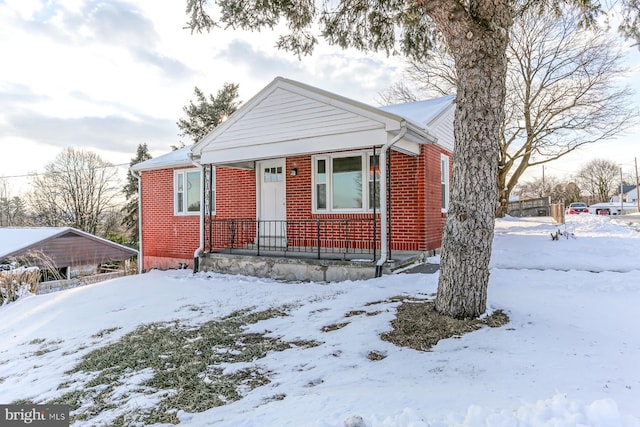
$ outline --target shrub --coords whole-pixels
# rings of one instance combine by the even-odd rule
[[[7,304],[16,300],[20,297],[30,293],[35,294],[39,283],[40,271],[38,267],[17,267],[7,270],[0,270],[0,306]]]

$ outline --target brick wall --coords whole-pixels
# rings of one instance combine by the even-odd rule
[[[216,167],[216,209],[213,219],[223,220],[230,219],[252,220],[244,223],[254,231],[248,231],[241,227],[244,231],[237,233],[243,236],[255,236],[255,226],[253,222],[256,218],[256,178],[255,171],[228,167]],[[205,251],[210,251],[229,246],[232,239],[226,224],[213,224],[214,230],[210,232],[210,223],[207,216],[205,220]],[[248,241],[242,241],[234,234],[233,238],[234,244],[251,243]]]
[[[440,154],[452,155],[433,145],[425,145],[417,158],[393,151],[391,157],[391,250],[417,250],[426,251],[439,248],[446,215],[441,212],[440,187]],[[181,262],[192,268],[194,251],[199,245],[199,216],[175,216],[173,204],[173,170],[142,171],[143,235],[143,268],[178,268]],[[216,169],[216,219],[256,219],[256,171],[222,167]],[[289,157],[286,161],[286,171],[297,168],[297,176],[286,176],[287,220],[334,219],[372,219],[372,213],[354,214],[312,214],[311,155]],[[371,246],[372,222],[362,222],[357,229],[350,230],[349,245],[365,247]],[[345,229],[337,226],[325,236],[325,244],[334,244],[345,237]],[[296,244],[304,244],[306,231],[300,229],[295,232],[300,239]],[[379,225],[379,215],[375,216]],[[209,230],[205,225],[205,234]],[[312,236],[313,230],[307,233]]]
[[[143,270],[155,269],[180,268],[180,263],[188,264],[189,268],[193,266],[193,254],[199,245],[199,215],[179,216],[174,215],[173,182],[174,171],[170,169],[146,171],[141,172],[142,208]]]
[[[442,233],[447,214],[441,211],[441,205],[440,158],[441,154],[449,155],[449,166],[450,176],[453,169],[452,164],[452,154],[434,145],[427,145],[422,147],[423,148],[421,156],[425,158],[425,180],[426,184],[424,189],[426,210],[424,219],[425,227],[423,238],[426,250],[430,250],[440,248],[442,241]]]
[[[441,212],[440,185],[440,154],[451,154],[438,147],[431,145],[424,145],[419,156],[415,157],[393,151],[391,155],[391,250],[418,250],[425,251],[437,249],[441,246],[441,237],[446,215]],[[287,220],[313,219],[320,218],[324,219],[371,218],[373,214],[312,214],[311,155],[286,158],[286,171],[296,168],[298,172],[295,177],[287,176]],[[371,227],[361,229],[360,235],[357,230],[353,236],[354,242],[359,241],[363,246],[362,239],[369,239],[372,234]],[[379,215],[375,216],[379,224]]]
[[[256,219],[256,178],[255,171],[242,169],[223,167],[216,167],[216,211],[215,218],[220,219],[235,219],[239,218],[248,219]]]
[[[390,219],[391,225],[391,250],[427,250],[422,239],[425,228],[424,218],[425,214],[424,179],[425,174],[424,157],[420,156],[414,157],[393,151],[391,151],[391,181],[390,185],[391,195],[391,215]]]

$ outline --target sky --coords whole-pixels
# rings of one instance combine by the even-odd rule
[[[189,270],[155,271],[42,295],[27,294],[0,309],[0,405],[24,398],[41,404],[73,391],[104,392],[94,404],[91,398],[78,396],[80,406],[75,415],[94,412],[72,426],[109,425],[119,416],[132,416],[156,406],[164,394],[145,383],[154,377],[154,369],[144,364],[117,375],[117,369],[99,377],[86,365],[88,370],[69,374],[89,352],[116,342],[139,326],[155,323],[169,327],[179,325],[195,332],[203,324],[243,309],[256,312],[274,307],[287,314],[248,325],[245,332],[263,334],[289,342],[317,341],[317,347],[297,345],[283,351],[270,351],[265,357],[248,362],[228,361],[214,364],[197,377],[205,384],[216,384],[212,376],[218,367],[229,375],[247,369],[268,373],[269,383],[251,390],[239,387],[240,400],[200,412],[177,411],[181,426],[438,427],[640,427],[640,332],[636,319],[640,302],[640,215],[634,214],[622,218],[571,214],[564,225],[555,225],[550,218],[504,218],[496,221],[488,291],[488,313],[501,309],[510,319],[503,327],[482,329],[440,342],[428,352],[397,346],[379,337],[390,330],[401,300],[423,303],[434,298],[439,274],[397,273],[369,280],[328,283],[285,283],[267,279],[209,273],[194,274]],[[158,357],[171,366],[174,355],[168,345],[158,354],[136,353],[143,357]],[[560,227],[567,237],[553,242],[549,234]],[[239,351],[219,344],[214,353],[220,355]],[[108,385],[97,379],[111,378]],[[437,264],[438,256],[427,260]],[[373,351],[379,358],[368,358]]]
[[[295,55],[275,49],[276,34],[216,30],[210,33],[192,34],[184,28],[186,21],[184,0],[159,3],[152,0],[0,0],[0,51],[3,55],[0,77],[0,176],[10,177],[11,188],[23,188],[30,173],[43,171],[44,166],[66,147],[94,151],[107,161],[126,169],[139,144],[147,143],[153,157],[165,153],[180,142],[176,121],[184,116],[182,109],[192,98],[195,85],[207,93],[215,93],[227,82],[240,84],[240,101],[247,101],[277,76],[293,79],[373,105],[378,105],[380,94],[401,78],[403,63],[402,58],[340,49],[321,44],[313,55],[299,59]],[[605,157],[625,165],[631,165],[640,152],[636,144],[640,129],[636,128],[631,134],[569,156],[566,160],[547,166],[547,174],[566,174],[591,157]],[[640,92],[640,53],[630,48],[629,64],[635,69],[628,81]]]

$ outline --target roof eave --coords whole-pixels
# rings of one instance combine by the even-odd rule
[[[437,144],[438,138],[430,133],[428,129],[407,120],[407,134],[404,136],[409,139],[420,144],[426,145],[429,144]]]
[[[134,165],[129,168],[131,170],[137,172],[156,170],[176,168],[187,167],[194,165],[191,161],[187,160],[185,161],[179,161],[156,164],[147,167],[141,166],[143,167],[135,167],[139,165]]]
[[[56,238],[66,233],[70,233],[82,236],[108,246],[114,247],[124,251],[134,256],[139,256],[139,252],[135,249],[111,241],[71,227],[62,227],[60,231],[38,241],[6,254],[0,254],[0,260],[10,258],[18,255],[19,254],[41,245],[46,242]]]

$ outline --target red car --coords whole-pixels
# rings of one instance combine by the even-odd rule
[[[570,204],[567,209],[567,214],[574,214],[587,213],[589,212],[587,204],[582,202],[576,202]]]

